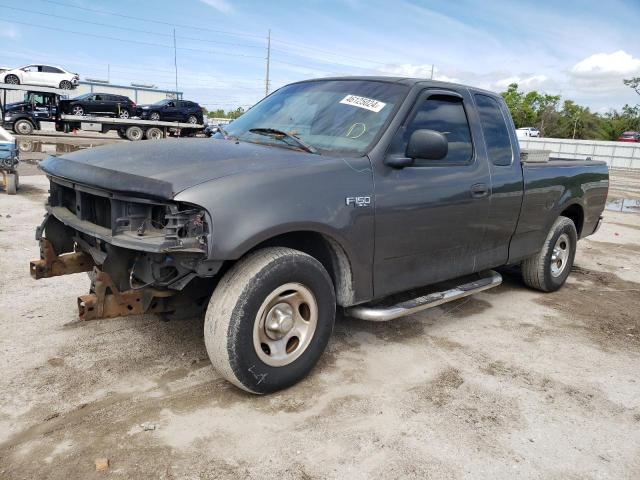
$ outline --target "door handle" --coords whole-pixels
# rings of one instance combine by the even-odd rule
[[[489,193],[489,188],[486,184],[482,183],[472,185],[470,190],[473,198],[481,198],[487,196]]]

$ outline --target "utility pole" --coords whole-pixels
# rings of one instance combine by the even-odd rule
[[[110,64],[108,64],[107,67],[107,82],[110,82]]]
[[[434,64],[432,64],[431,69],[431,74],[430,79],[433,80],[434,72]]]
[[[270,29],[268,30],[267,45],[266,70],[265,91],[265,96],[269,95],[270,72],[270,62],[271,40],[271,31]]]
[[[177,56],[176,35],[176,31],[174,27],[173,29],[173,34],[174,52],[174,56],[175,78],[175,84],[176,100],[178,96],[178,77]]]

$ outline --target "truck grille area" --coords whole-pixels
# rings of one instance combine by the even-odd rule
[[[151,200],[120,196],[114,193],[96,190],[80,186],[56,179],[50,179],[50,191],[48,206],[62,208],[79,220],[83,224],[78,223],[80,230],[93,230],[92,225],[96,225],[96,235],[113,237],[117,235],[126,235],[142,241],[146,239],[151,240],[162,250],[180,249],[196,249],[202,251],[207,251],[208,225],[205,212],[195,207],[172,203],[155,203]],[[109,230],[108,235],[104,229]]]

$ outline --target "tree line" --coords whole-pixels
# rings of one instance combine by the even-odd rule
[[[203,108],[204,115],[210,118],[223,118],[233,120],[237,118],[242,115],[245,111],[243,107],[239,107],[234,110],[230,110],[226,111],[223,109],[210,110]]]
[[[602,140],[616,140],[623,131],[640,131],[640,105],[625,105],[620,111],[613,109],[606,113],[595,113],[571,100],[561,101],[560,95],[543,94],[536,91],[525,92],[520,91],[517,83],[512,83],[501,93],[512,115],[516,128],[525,127],[535,127],[539,129],[542,137]],[[623,80],[625,85],[633,89],[640,95],[640,77]]]

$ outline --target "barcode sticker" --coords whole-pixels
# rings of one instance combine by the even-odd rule
[[[348,95],[339,102],[339,103],[353,106],[369,110],[377,113],[381,111],[386,105],[386,103],[377,100],[359,96],[352,95]]]

